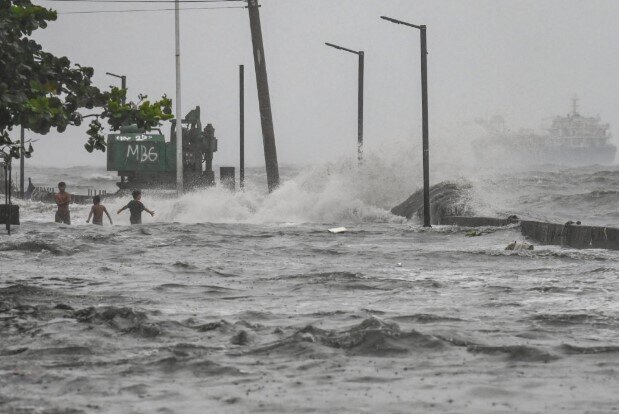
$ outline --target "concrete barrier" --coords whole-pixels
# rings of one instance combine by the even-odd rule
[[[454,225],[464,227],[482,227],[486,226],[493,227],[500,227],[519,223],[518,218],[510,218],[504,219],[489,217],[467,216],[449,216],[445,217],[442,217],[439,223],[441,225]]]
[[[14,204],[10,205],[6,204],[0,204],[0,224],[7,224],[9,220],[9,216],[10,214],[11,225],[20,225],[19,206]]]
[[[564,246],[583,249],[592,248],[619,250],[619,228],[592,226],[586,226],[572,223],[566,224],[560,224],[526,220],[518,220],[515,216],[504,219],[489,217],[463,216],[448,216],[442,218],[440,224],[445,225],[454,225],[464,227],[500,227],[515,224],[519,224],[523,236],[540,244]]]
[[[231,191],[235,191],[236,186],[235,175],[235,167],[220,167],[220,181],[223,187],[227,188]]]
[[[30,199],[34,201],[39,201],[44,203],[55,204],[54,191],[50,192],[34,191]],[[92,204],[94,195],[85,195],[71,194],[71,198],[72,204]],[[109,197],[115,197],[116,195],[99,194],[102,201]]]
[[[522,234],[530,239],[542,244],[567,246],[575,248],[593,248],[619,250],[619,229],[608,227],[586,226],[574,224],[560,224],[532,221],[521,221],[520,225]]]

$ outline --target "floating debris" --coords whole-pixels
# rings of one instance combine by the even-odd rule
[[[534,250],[534,245],[531,244],[526,242],[520,242],[514,241],[507,246],[505,250],[519,251],[520,250]]]

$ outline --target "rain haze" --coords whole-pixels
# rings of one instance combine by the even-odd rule
[[[619,113],[616,108],[618,92],[619,57],[613,53],[618,35],[619,1],[461,1],[365,0],[264,0],[261,11],[279,161],[286,164],[315,164],[354,154],[356,142],[357,57],[324,46],[325,41],[366,52],[366,78],[365,143],[370,150],[421,139],[419,59],[419,32],[378,19],[382,14],[428,26],[430,118],[431,159],[466,157],[470,141],[478,131],[474,120],[500,114],[512,128],[538,128],[545,119],[571,111],[571,97],[578,94],[583,114],[598,115],[614,129],[619,128]],[[60,12],[58,19],[36,37],[51,52],[69,57],[73,62],[95,67],[95,83],[102,88],[120,83],[105,72],[127,75],[130,99],[141,93],[153,98],[166,94],[174,99],[174,11],[95,14],[62,14],[67,12],[156,8],[170,8],[168,3],[153,5],[42,1]],[[236,165],[238,158],[238,64],[246,65],[247,164],[264,164],[247,10],[239,9],[181,11],[182,113],[200,105],[205,120],[213,124],[221,144],[215,163]],[[36,165],[105,165],[105,154],[88,154],[80,147],[86,136],[80,128],[72,128],[64,134],[51,133],[37,141],[32,161]],[[185,4],[182,8],[222,6]],[[231,1],[226,7],[243,4]]]
[[[77,98],[109,97],[102,107],[119,122],[107,140],[107,153],[85,151],[86,125],[36,137],[30,131],[78,118],[69,103],[59,111],[53,87],[59,81],[39,54],[13,38],[36,12],[27,0],[0,0],[0,156],[0,307],[0,414],[46,414],[359,413],[610,413],[619,408],[619,166],[616,159],[619,128],[618,0],[536,1],[291,0],[231,1],[179,1],[183,123],[172,139],[168,120],[161,126],[166,138],[134,126],[153,119],[120,99],[64,82]],[[175,14],[170,1],[32,0],[59,11],[58,20],[32,34],[45,50],[94,69],[94,82],[102,91],[121,82],[105,72],[126,76],[129,102],[138,101],[138,94],[176,99]],[[363,150],[358,152],[358,57],[324,45],[327,41],[365,54],[365,132]],[[258,31],[261,20],[279,166],[274,162],[264,75]],[[240,162],[239,65],[245,65],[245,169]],[[10,126],[36,141],[33,157],[19,163],[21,143],[9,142],[2,135]],[[427,27],[428,85],[424,81],[423,28],[392,24],[381,15]],[[427,129],[422,109],[429,107],[429,153]],[[201,123],[190,110],[201,107]]]

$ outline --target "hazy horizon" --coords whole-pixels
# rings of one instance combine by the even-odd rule
[[[619,126],[619,114],[613,107],[619,92],[613,75],[619,71],[619,58],[610,54],[618,37],[619,2],[609,1],[454,1],[366,0],[360,8],[358,0],[325,1],[262,0],[261,12],[279,158],[281,164],[312,164],[354,155],[356,138],[357,58],[324,46],[327,41],[366,52],[366,85],[365,138],[368,149],[420,140],[419,34],[415,30],[381,21],[378,16],[385,15],[428,26],[430,121],[431,159],[457,157],[476,131],[474,120],[501,114],[512,128],[537,128],[546,118],[569,113],[573,94],[580,96],[580,112],[585,115],[598,115],[616,131]],[[174,23],[172,11],[98,14],[61,14],[70,11],[162,8],[170,5],[133,5],[55,2],[42,0],[34,3],[59,10],[59,19],[34,36],[48,52],[67,56],[72,62],[95,67],[94,83],[103,89],[119,81],[104,74],[110,72],[127,75],[130,98],[142,92],[155,99],[165,93],[174,99]],[[183,11],[181,15],[183,115],[197,105],[201,106],[204,123],[213,123],[220,145],[214,161],[216,165],[238,165],[238,64],[246,65],[246,163],[255,167],[264,163],[247,13],[244,9]],[[105,165],[105,153],[89,154],[82,148],[86,138],[82,128],[70,128],[63,134],[53,133],[37,138],[32,165]]]

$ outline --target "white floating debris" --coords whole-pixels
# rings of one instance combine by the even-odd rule
[[[345,232],[349,231],[344,227],[338,227],[336,228],[332,228],[327,230],[331,233],[334,234],[336,234]]]

